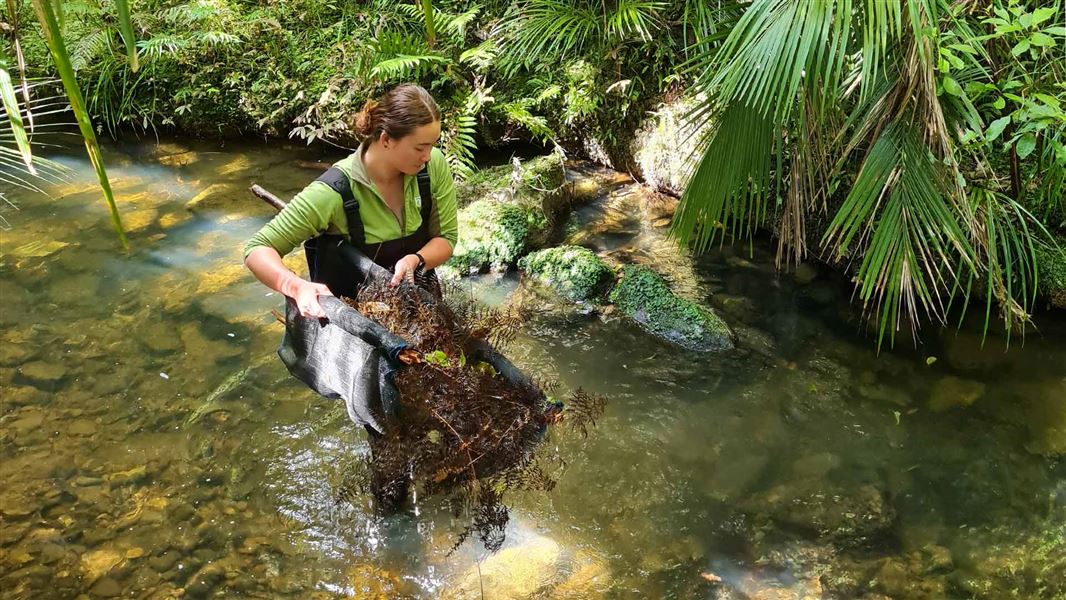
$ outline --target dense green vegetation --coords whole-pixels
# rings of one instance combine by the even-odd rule
[[[506,2],[434,2],[434,44],[430,44],[421,5],[395,2],[338,3],[313,0],[261,3],[202,0],[174,2],[152,0],[133,4],[133,18],[142,69],[133,72],[117,24],[104,5],[96,2],[66,3],[65,30],[72,61],[100,127],[114,134],[124,127],[142,131],[173,127],[196,134],[259,133],[351,143],[348,117],[367,98],[399,82],[417,80],[433,93],[446,113],[445,149],[463,172],[470,170],[476,135],[485,145],[521,138],[568,142],[578,147],[592,133],[603,146],[625,154],[626,137],[673,79],[677,60],[685,55],[684,38],[698,39],[697,28],[714,24],[707,14],[694,21],[693,11],[707,11],[701,2],[674,7],[641,1],[616,4],[539,2],[523,5]],[[27,34],[23,40],[31,70],[48,72],[41,45]]]
[[[814,254],[854,274],[859,298],[878,322],[882,341],[893,341],[897,331],[927,321],[947,324],[952,307],[983,301],[988,321],[1000,315],[1008,330],[1027,322],[1042,282],[1041,257],[1054,256],[1054,234],[1066,229],[1066,65],[1062,6],[1035,0],[950,1],[946,0],[688,0],[670,3],[653,1],[526,0],[518,2],[437,1],[427,15],[428,3],[194,0],[190,2],[147,0],[132,4],[130,21],[138,52],[132,52],[118,4],[84,1],[63,3],[63,35],[89,110],[101,131],[177,129],[190,135],[266,134],[352,144],[348,118],[363,100],[400,81],[417,81],[432,91],[446,113],[443,145],[460,177],[471,175],[476,148],[528,139],[598,158],[627,171],[633,163],[633,135],[657,104],[683,96],[690,99],[689,124],[701,134],[702,159],[695,166],[673,227],[678,239],[702,248],[767,229],[777,234],[782,264]],[[7,21],[22,20],[19,36],[30,76],[54,76],[43,42],[28,24],[29,3],[9,2]]]

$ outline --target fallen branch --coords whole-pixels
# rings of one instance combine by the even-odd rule
[[[284,209],[287,205],[285,202],[273,194],[257,184],[253,184],[249,189],[251,193],[263,200],[268,204],[275,208],[279,212]]]
[[[333,166],[331,165],[333,164],[319,161],[296,160],[295,163],[299,167],[303,168],[319,170],[326,170]]]

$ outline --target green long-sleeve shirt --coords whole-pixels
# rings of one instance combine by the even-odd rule
[[[271,247],[284,256],[308,239],[324,233],[350,235],[341,196],[325,183],[315,181],[304,188],[287,206],[248,241],[244,249],[245,258],[254,249],[261,246]],[[404,237],[417,231],[422,223],[420,211],[421,202],[415,176],[403,175],[405,229],[401,232],[401,224],[366,173],[362,158],[362,150],[358,151],[333,164],[348,176],[353,194],[358,201],[367,243],[378,243]],[[442,152],[434,147],[429,163],[433,208],[428,229],[431,237],[444,237],[454,249],[458,239],[456,196],[452,173]]]

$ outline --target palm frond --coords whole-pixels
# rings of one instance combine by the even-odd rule
[[[23,163],[28,173],[32,175],[36,175],[29,139],[25,129],[20,107],[17,100],[14,85],[7,70],[0,68],[0,98],[6,114],[6,123],[11,132]]]
[[[661,13],[669,6],[665,3],[652,0],[619,0],[613,10],[607,14],[607,32],[622,40],[634,36],[645,41],[651,40],[653,32],[661,26]]]
[[[535,60],[542,61],[569,55],[579,55],[592,40],[603,38],[604,20],[584,3],[573,0],[529,0],[516,4],[512,13],[501,20],[495,33],[504,39],[504,72],[512,72],[519,67],[526,66]]]
[[[785,122],[796,104],[800,87],[804,80],[824,90],[836,86],[841,78],[851,22],[851,0],[832,2],[828,0],[756,0],[733,29],[714,59],[704,63],[705,68],[697,84],[698,88],[717,100],[743,103],[779,123]]]
[[[774,128],[771,121],[754,109],[739,104],[730,106],[717,115],[705,153],[687,185],[672,226],[671,233],[684,244],[693,243],[699,252],[705,250],[717,236],[750,234],[766,220],[768,194],[772,191],[771,176],[771,158],[774,147]]]
[[[979,227],[977,243],[984,255],[983,265],[985,269],[985,333],[991,320],[993,303],[997,304],[1008,336],[1016,327],[1023,329],[1030,319],[1030,311],[1036,299],[1038,281],[1037,244],[1054,244],[1050,234],[1040,221],[1014,199],[1003,193],[983,188],[974,188],[970,195]]]
[[[942,176],[937,172],[938,164],[912,126],[894,121],[884,129],[868,153],[850,192],[829,226],[823,241],[840,261],[859,246],[863,257],[857,273],[857,293],[867,310],[877,314],[878,322],[878,346],[882,346],[886,335],[892,345],[905,316],[913,328],[920,322],[919,309],[928,318],[944,323],[946,302],[945,290],[953,290],[960,279],[956,268],[973,268],[974,251],[955,211]]]

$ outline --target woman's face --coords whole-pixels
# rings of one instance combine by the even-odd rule
[[[440,139],[441,125],[439,121],[434,122],[418,127],[408,135],[398,139],[388,138],[386,134],[382,133],[382,140],[389,162],[393,167],[407,175],[416,175],[430,159],[431,151]]]

